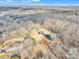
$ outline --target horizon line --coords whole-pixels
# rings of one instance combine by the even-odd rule
[[[19,4],[0,4],[0,6],[7,6],[5,7],[10,6],[79,6],[79,4],[21,4],[23,5]]]

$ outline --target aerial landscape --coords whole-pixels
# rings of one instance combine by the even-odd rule
[[[0,6],[0,59],[79,59],[79,7],[77,6]]]

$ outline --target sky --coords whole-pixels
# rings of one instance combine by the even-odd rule
[[[79,5],[79,0],[0,0],[0,5]]]

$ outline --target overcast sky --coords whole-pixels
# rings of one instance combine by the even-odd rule
[[[56,5],[54,4],[59,5],[78,5],[79,4],[79,0],[0,0],[0,5],[7,5],[5,4],[10,5]]]

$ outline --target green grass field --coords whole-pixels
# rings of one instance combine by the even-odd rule
[[[11,57],[11,59],[21,59],[19,57],[15,56],[16,57]]]

